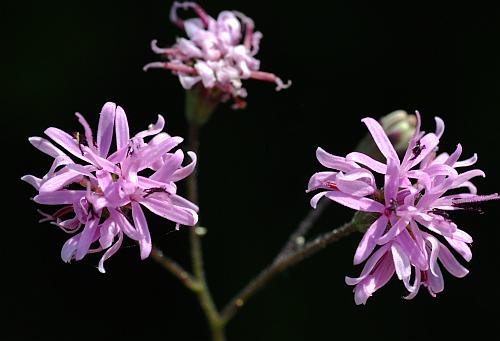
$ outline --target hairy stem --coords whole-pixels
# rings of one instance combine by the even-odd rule
[[[316,221],[321,215],[329,204],[330,204],[330,200],[321,200],[317,205],[316,209],[311,209],[303,220],[299,224],[296,230],[292,234],[276,258],[275,261],[291,251],[296,250],[302,246],[304,242],[304,237],[307,233],[314,225]]]
[[[310,256],[324,248],[328,245],[356,231],[355,225],[350,222],[340,227],[322,235],[294,250],[289,250],[279,256],[256,277],[247,284],[226,306],[222,311],[221,316],[224,324],[231,320],[248,299],[277,275],[291,266]]]
[[[191,257],[194,277],[199,286],[199,290],[195,290],[200,304],[205,314],[212,333],[212,341],[225,341],[224,330],[224,323],[221,322],[220,316],[209,290],[204,271],[201,238],[197,233],[196,227],[192,227],[190,231]],[[188,144],[189,149],[194,152],[199,156],[199,125],[193,122],[189,123]],[[196,168],[188,179],[188,199],[198,205],[198,192],[197,171]]]
[[[191,255],[194,276],[198,280],[205,280],[201,242],[200,237],[196,232],[196,227],[193,227],[190,231]],[[187,196],[189,200],[196,204],[199,202],[198,193],[197,168],[195,168],[192,174],[187,180],[188,192]],[[199,126],[194,123],[189,124],[188,143],[188,148],[199,156]]]
[[[179,265],[179,264],[170,258],[164,255],[162,251],[155,246],[153,246],[151,254],[152,258],[170,272],[182,282],[186,287],[195,292],[200,290],[200,286],[196,279]]]
[[[189,126],[188,137],[187,142],[189,150],[193,151],[195,154],[199,155],[199,134],[200,126],[195,123],[190,123]],[[199,200],[198,198],[198,194],[197,167],[195,167],[191,175],[187,178],[188,194],[189,199],[193,202],[197,204]]]

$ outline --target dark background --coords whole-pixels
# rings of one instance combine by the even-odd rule
[[[237,1],[203,1],[206,11],[214,16],[223,9],[238,9],[253,18],[264,36],[258,56],[263,69],[295,82],[291,88],[276,94],[272,85],[248,80],[248,109],[236,112],[223,104],[203,130],[200,165],[201,223],[210,231],[203,240],[209,284],[219,306],[226,302],[235,292],[273,258],[289,234],[309,209],[305,188],[310,175],[321,169],[313,154],[318,145],[339,156],[349,152],[366,131],[359,119],[368,116],[378,117],[396,109],[421,110],[425,130],[434,130],[433,116],[440,115],[447,125],[441,148],[451,152],[459,141],[466,157],[479,152],[479,166],[489,177],[475,181],[481,193],[498,192],[498,124],[500,80],[499,14],[494,7],[476,2],[451,6],[413,2],[409,4],[358,4],[348,1],[333,1],[327,8],[319,2]],[[143,130],[160,112],[166,116],[168,133],[186,136],[186,124],[183,114],[183,91],[176,77],[160,69],[144,73],[141,66],[158,58],[149,49],[150,40],[156,38],[161,45],[169,45],[180,32],[167,20],[171,1],[58,2],[23,1],[3,8],[3,82],[2,101],[3,198],[2,283],[2,340],[117,338],[180,340],[208,340],[203,316],[191,294],[151,260],[140,261],[138,248],[129,243],[108,262],[105,276],[96,270],[97,256],[69,265],[62,262],[58,253],[68,236],[49,224],[38,224],[33,188],[18,179],[25,174],[44,174],[51,161],[28,144],[27,137],[41,134],[46,127],[56,126],[70,132],[79,128],[73,112],[80,111],[95,125],[102,103],[113,100],[125,108],[133,131]],[[498,286],[495,277],[498,272],[499,209],[497,203],[488,203],[486,215],[458,214],[455,221],[474,237],[470,275],[460,280],[446,274],[445,291],[433,300],[423,288],[413,301],[402,300],[403,285],[395,279],[372,297],[366,306],[355,306],[351,287],[344,285],[344,275],[357,275],[361,269],[352,266],[352,257],[360,235],[350,236],[288,271],[252,299],[228,327],[228,340],[314,340],[380,338],[398,340],[497,334]],[[172,234],[173,225],[148,213],[153,239],[168,254],[188,266],[187,228]],[[332,204],[315,231],[329,230],[350,218],[351,210]]]

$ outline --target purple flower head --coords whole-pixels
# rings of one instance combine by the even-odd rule
[[[153,51],[166,59],[165,61],[149,63],[143,67],[145,71],[151,68],[160,68],[167,69],[178,75],[182,86],[186,89],[191,89],[196,83],[201,83],[203,88],[213,90],[213,94],[218,94],[222,102],[232,97],[235,101],[235,108],[245,107],[243,99],[248,95],[242,84],[242,79],[254,79],[276,83],[276,90],[284,89],[290,86],[291,82],[284,83],[280,78],[271,73],[259,71],[260,67],[260,61],[254,57],[258,52],[262,33],[254,31],[254,22],[242,13],[235,11],[222,11],[216,19],[210,16],[197,4],[193,2],[174,2],[170,14],[170,18],[173,23],[186,33],[187,38],[178,38],[176,43],[172,47],[166,48],[158,48],[156,39],[152,41],[151,46]],[[178,16],[178,9],[191,9],[197,14],[195,18],[184,20]]]
[[[338,170],[339,173],[324,172],[313,174],[309,184],[309,190],[318,188],[329,189],[316,195],[311,201],[312,207],[323,196],[358,211],[374,213],[378,216],[366,231],[354,254],[354,264],[366,263],[359,278],[346,278],[346,284],[354,285],[356,304],[366,303],[367,298],[388,281],[395,272],[410,294],[405,298],[413,298],[422,284],[434,296],[443,289],[443,278],[437,260],[454,276],[463,278],[468,272],[455,258],[443,242],[447,243],[468,262],[473,257],[469,246],[473,238],[461,229],[451,220],[449,212],[456,210],[478,211],[478,204],[483,201],[500,199],[499,194],[477,195],[477,189],[470,181],[473,177],[486,175],[480,169],[472,170],[459,174],[457,168],[473,165],[477,160],[477,155],[463,161],[458,161],[462,151],[460,144],[452,155],[444,153],[436,156],[437,147],[444,130],[444,122],[436,117],[436,133],[426,133],[420,130],[420,116],[418,112],[416,130],[401,161],[379,122],[371,118],[363,119],[386,162],[379,162],[365,154],[357,152],[350,153],[344,159],[329,155],[329,163],[324,162],[325,156],[317,157],[323,165]],[[384,175],[384,183],[382,189],[377,189],[373,175],[370,171]],[[357,173],[364,172],[363,187],[359,178],[344,176],[353,170]],[[340,181],[349,180],[339,187],[337,177],[340,173]],[[460,189],[466,189],[466,193],[455,194]],[[448,194],[452,189],[454,194]]]
[[[141,259],[147,258],[151,251],[151,237],[142,206],[162,217],[181,225],[194,226],[197,221],[197,206],[176,194],[177,189],[175,182],[188,176],[194,169],[196,162],[196,154],[188,152],[192,162],[182,167],[184,153],[180,150],[172,151],[183,139],[179,137],[173,137],[162,131],[164,126],[164,118],[159,114],[157,123],[131,137],[125,113],[121,107],[109,102],[102,107],[96,138],[83,116],[78,113],[76,115],[83,128],[83,133],[68,134],[60,129],[51,127],[45,130],[45,134],[65,150],[58,148],[50,141],[40,137],[31,137],[29,140],[34,147],[54,158],[52,166],[47,174],[41,178],[29,174],[21,178],[37,189],[38,193],[34,198],[35,202],[45,205],[63,205],[52,214],[41,213],[44,217],[40,222],[49,221],[66,232],[74,235],[63,246],[61,256],[64,261],[81,260],[86,254],[104,251],[98,266],[99,271],[104,272],[103,262],[114,254],[120,247],[125,235],[139,244]],[[111,153],[113,134],[115,135],[116,149]],[[145,169],[154,174],[148,176],[141,174]]]

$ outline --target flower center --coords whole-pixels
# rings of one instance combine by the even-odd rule
[[[396,200],[392,199],[391,198],[390,203],[388,206],[387,205],[384,211],[384,215],[389,216],[397,210],[398,204]]]

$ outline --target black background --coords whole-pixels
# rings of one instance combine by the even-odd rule
[[[308,210],[309,195],[303,193],[310,175],[321,169],[313,154],[318,145],[337,155],[346,155],[366,131],[359,119],[368,116],[378,117],[396,109],[421,110],[424,130],[434,130],[433,116],[440,115],[447,125],[440,150],[452,151],[458,142],[462,143],[465,157],[479,153],[479,166],[489,176],[476,182],[481,193],[498,192],[498,120],[500,91],[499,14],[494,7],[477,2],[451,6],[418,2],[402,4],[361,4],[348,1],[333,1],[327,7],[319,2],[223,1],[201,3],[212,16],[225,9],[237,9],[252,17],[264,35],[259,56],[262,69],[294,81],[292,88],[276,94],[272,85],[248,80],[248,109],[235,112],[223,104],[203,130],[200,164],[201,222],[209,231],[203,241],[209,284],[219,306],[272,259],[290,233]],[[208,340],[207,329],[199,308],[190,293],[151,260],[140,261],[138,248],[129,243],[108,262],[105,276],[96,270],[98,256],[68,265],[59,260],[60,248],[68,236],[49,224],[38,224],[37,206],[28,199],[35,194],[32,188],[18,179],[24,174],[44,174],[51,161],[28,144],[27,137],[41,134],[46,127],[56,126],[70,132],[79,128],[73,112],[82,112],[95,127],[99,110],[105,101],[115,101],[126,109],[132,131],[142,130],[161,113],[167,118],[167,132],[185,137],[186,123],[183,114],[183,91],[176,77],[160,69],[143,73],[142,65],[158,59],[149,49],[150,40],[156,38],[161,45],[173,44],[175,36],[183,34],[168,21],[169,1],[64,2],[26,1],[4,8],[2,119],[3,183],[2,282],[8,286],[2,290],[2,340],[118,338],[181,340]],[[402,300],[403,285],[395,279],[372,297],[366,306],[355,306],[351,288],[344,284],[344,276],[360,273],[350,262],[360,235],[351,236],[288,271],[252,299],[228,327],[228,340],[323,340],[353,338],[415,339],[497,334],[498,295],[498,204],[488,203],[484,215],[458,214],[455,221],[474,237],[470,275],[460,280],[446,274],[445,291],[433,299],[423,289],[413,301]],[[171,234],[172,224],[148,214],[153,239],[168,254],[188,266],[187,228]],[[317,232],[330,229],[349,219],[352,211],[333,204],[318,225]]]

